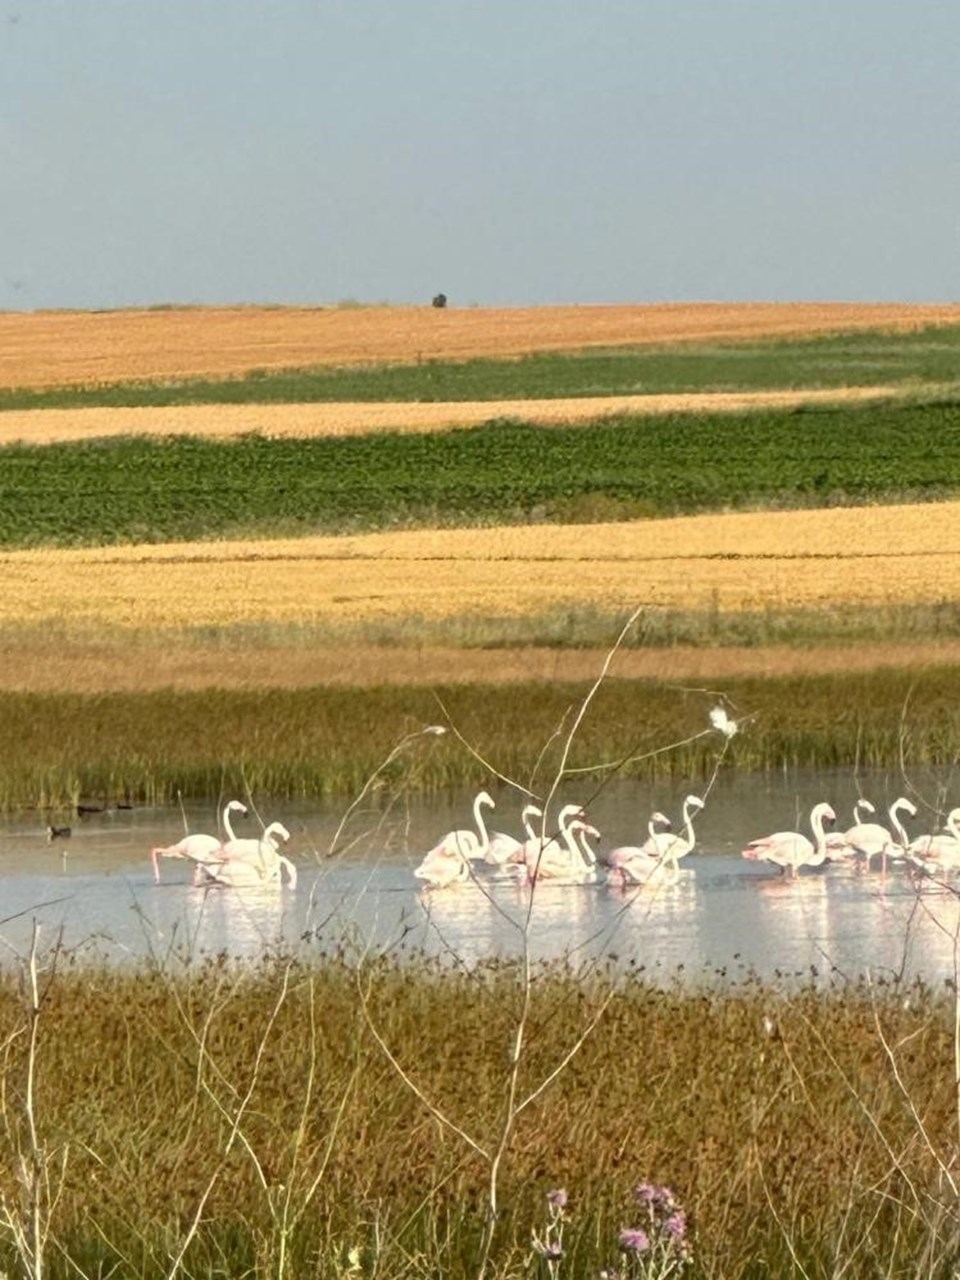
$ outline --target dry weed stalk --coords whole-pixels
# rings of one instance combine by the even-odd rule
[[[41,991],[39,955],[40,924],[34,919],[29,952],[20,965],[20,989],[25,1019],[26,1055],[22,1092],[11,1104],[7,1097],[5,1070],[2,1109],[5,1134],[11,1150],[11,1165],[18,1188],[17,1200],[0,1191],[0,1228],[11,1240],[28,1280],[42,1280],[46,1272],[46,1256],[51,1237],[53,1216],[64,1184],[68,1157],[68,1147],[48,1144],[42,1136],[37,1110],[36,1082],[40,1045],[41,1013],[45,993],[54,977],[59,953],[59,943],[52,950],[47,982]],[[9,1049],[20,1032],[13,1032],[3,1049]]]
[[[441,1128],[455,1136],[487,1166],[486,1214],[477,1268],[478,1280],[488,1275],[500,1207],[500,1187],[503,1169],[519,1117],[562,1077],[599,1026],[619,987],[618,979],[613,978],[595,1008],[535,1084],[521,1088],[521,1071],[525,1061],[533,990],[533,965],[530,941],[534,907],[539,882],[534,874],[522,926],[518,1009],[510,1034],[503,1084],[503,1104],[498,1113],[489,1118],[489,1134],[472,1131],[452,1117],[407,1069],[379,1027],[372,1008],[369,984],[364,984],[362,966],[358,967],[357,980],[360,1006],[365,1023],[390,1066]],[[641,605],[630,615],[604,659],[599,672],[580,704],[570,708],[547,742],[562,738],[561,757],[541,803],[541,851],[549,836],[546,814],[566,778],[587,771],[569,768],[570,750],[596,695],[605,682],[614,659],[643,609]],[[536,794],[492,765],[462,734],[441,704],[453,735],[484,768],[508,786],[528,797]],[[626,764],[637,758],[632,752],[619,761],[596,767],[607,775],[595,794]],[[711,788],[730,742],[727,737],[710,781]],[[484,893],[497,911],[502,910],[471,872],[472,881]],[[657,749],[668,752],[678,744]]]

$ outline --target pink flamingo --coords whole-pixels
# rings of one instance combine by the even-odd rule
[[[471,880],[471,871],[470,862],[466,855],[455,849],[448,849],[441,845],[428,852],[414,871],[414,876],[424,881],[429,888],[439,889]]]
[[[222,845],[220,838],[200,833],[186,834],[181,840],[172,845],[155,847],[150,850],[155,882],[160,883],[158,859],[162,857],[187,859],[195,864],[194,878],[196,883],[199,873],[199,868],[203,865],[215,864],[223,860]],[[241,801],[231,800],[225,807],[222,814],[222,823],[230,841],[235,839],[230,817],[231,812],[247,813],[247,808]]]
[[[823,828],[824,821],[835,821],[834,811],[828,803],[822,802],[813,807],[810,816],[810,822],[815,838],[815,844],[799,832],[782,831],[751,841],[742,852],[742,856],[749,859],[767,861],[779,866],[782,872],[795,876],[801,866],[820,866],[827,857],[826,841]]]
[[[924,870],[954,870],[960,867],[960,808],[954,808],[948,814],[946,820],[946,833],[925,834],[914,839],[907,847],[907,858],[916,866]]]
[[[567,885],[596,883],[598,877],[595,854],[586,841],[586,837],[599,838],[600,832],[584,820],[579,806],[566,806],[560,816],[560,839],[554,837],[540,841],[539,837],[526,847],[525,861],[528,883],[548,882]]]
[[[485,857],[489,848],[490,840],[483,818],[483,807],[496,807],[493,798],[485,791],[480,791],[475,798],[473,806],[474,819],[477,830],[461,829],[450,831],[428,852],[427,857],[436,852],[458,853],[470,860],[480,859]]]
[[[608,874],[608,883],[646,883],[663,880],[669,871],[675,880],[679,875],[679,859],[690,853],[695,845],[695,835],[692,822],[693,813],[704,808],[704,802],[699,796],[689,795],[685,798],[682,817],[684,834],[673,834],[669,829],[672,825],[669,819],[659,811],[653,814],[648,826],[649,836],[642,846],[627,846],[614,850],[609,857],[614,874]],[[668,828],[661,832],[658,827]]]
[[[287,882],[292,889],[297,885],[297,871],[289,858],[279,853],[279,842],[289,840],[289,833],[282,823],[272,823],[265,830],[260,840],[256,842],[257,846],[256,856],[234,855],[215,863],[205,863],[199,869],[202,877],[207,882],[233,887],[259,887],[265,885],[282,883],[282,872],[286,872]]]
[[[864,821],[861,811],[872,814],[876,810],[870,801],[860,798],[855,802],[853,810],[853,825],[844,832],[830,832],[825,835],[828,861],[837,861],[847,858],[855,852],[854,843],[865,838],[864,829],[870,825]]]
[[[415,877],[423,880],[432,887],[439,888],[468,880],[471,874],[469,862],[487,858],[490,846],[490,838],[485,825],[483,815],[483,807],[495,807],[495,802],[486,791],[480,791],[475,798],[473,806],[474,818],[477,830],[459,829],[448,832],[438,843],[426,853],[414,872]]]
[[[640,846],[620,846],[611,851],[608,861],[607,883],[614,887],[621,887],[627,883],[645,883],[665,865],[660,853],[659,836],[665,834],[658,831],[658,827],[670,828],[672,824],[669,818],[660,811],[655,811],[648,822],[648,839]]]
[[[259,838],[236,838],[230,831],[230,837],[221,847],[221,861],[235,860],[260,862],[264,860],[266,846],[275,848],[278,840],[286,843],[290,837],[290,833],[282,823],[275,822],[268,825]]]
[[[495,866],[503,866],[507,864],[521,864],[524,860],[524,848],[526,843],[537,838],[532,822],[533,817],[542,817],[542,809],[533,804],[527,804],[520,813],[527,837],[526,841],[522,841],[508,834],[500,832],[493,833],[490,837],[484,861]]]
[[[853,852],[865,857],[868,868],[872,858],[877,855],[881,857],[884,874],[888,857],[902,857],[906,855],[909,839],[899,815],[902,810],[914,818],[917,812],[915,805],[906,797],[900,797],[891,804],[888,813],[894,834],[883,825],[875,822],[860,823],[845,834],[845,841]]]

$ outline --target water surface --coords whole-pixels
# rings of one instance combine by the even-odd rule
[[[162,861],[162,883],[155,885],[148,857],[152,845],[175,842],[185,829],[218,831],[214,806],[106,812],[71,818],[70,840],[47,842],[43,816],[24,814],[0,826],[0,935],[8,961],[25,953],[35,920],[47,945],[56,939],[73,954],[121,963],[150,958],[177,964],[216,954],[253,959],[276,947],[314,954],[337,946],[402,955],[423,951],[459,965],[520,954],[526,944],[535,958],[585,965],[600,958],[643,970],[658,980],[735,981],[747,975],[888,980],[920,975],[935,983],[953,977],[960,910],[953,889],[915,882],[901,870],[861,872],[847,866],[809,872],[792,881],[738,855],[745,841],[775,829],[806,829],[808,811],[820,798],[832,801],[844,828],[858,790],[884,808],[905,789],[903,780],[862,772],[858,780],[846,773],[722,777],[697,821],[698,844],[676,885],[626,894],[602,885],[522,888],[510,883],[472,884],[426,892],[411,874],[423,852],[447,830],[470,824],[472,795],[407,799],[403,805],[355,812],[341,834],[340,853],[328,856],[345,805],[263,804],[262,819],[283,821],[293,834],[288,850],[299,871],[298,886],[250,891],[192,887],[189,863]],[[686,787],[619,782],[594,795],[585,787],[557,798],[586,803],[591,819],[604,835],[601,850],[643,841],[648,814],[657,807],[678,819]],[[949,803],[952,777],[930,773],[909,779],[919,799],[941,808]],[[518,834],[521,797],[499,788],[492,827]],[[933,829],[936,814],[921,813],[910,834]],[[238,834],[258,833],[253,816],[238,823]]]

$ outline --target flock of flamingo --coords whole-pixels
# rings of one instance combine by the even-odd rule
[[[172,858],[188,860],[194,864],[193,885],[214,884],[226,887],[251,888],[282,883],[284,872],[289,886],[296,887],[297,871],[290,859],[280,853],[280,844],[289,840],[289,831],[282,823],[274,822],[267,826],[259,838],[237,838],[230,821],[232,813],[247,814],[247,808],[241,801],[230,800],[222,812],[222,822],[226,838],[199,833],[188,834],[175,844],[155,847],[150,851],[155,881],[160,882],[159,858]]]
[[[527,804],[522,813],[525,839],[487,831],[483,810],[495,804],[488,792],[480,791],[473,805],[475,828],[450,831],[425,855],[413,874],[431,888],[441,888],[477,879],[508,877],[522,883],[583,884],[604,883],[613,888],[630,888],[674,882],[679,874],[680,860],[695,848],[694,815],[705,807],[702,798],[689,794],[684,801],[680,831],[674,833],[670,819],[658,810],[650,816],[646,840],[640,845],[619,846],[601,857],[593,843],[601,833],[587,821],[584,809],[573,803],[560,810],[555,832],[549,833],[539,807]],[[960,807],[948,813],[945,831],[909,838],[900,815],[916,816],[917,808],[907,797],[899,797],[888,809],[889,827],[867,818],[876,811],[871,801],[859,798],[854,807],[852,827],[827,833],[824,826],[837,820],[829,803],[816,803],[809,817],[813,840],[798,831],[779,831],[751,840],[741,852],[744,858],[777,866],[782,874],[796,876],[803,867],[814,868],[837,862],[854,862],[867,867],[878,857],[884,872],[892,859],[927,874],[960,869]],[[541,819],[538,831],[533,819]]]
[[[694,815],[704,809],[704,799],[691,793],[685,797],[679,831],[674,832],[670,819],[658,810],[651,815],[643,844],[618,846],[601,857],[594,843],[602,837],[579,804],[567,804],[560,810],[554,830],[550,828],[539,805],[527,804],[522,811],[523,837],[488,831],[483,811],[496,805],[487,791],[479,791],[473,803],[474,827],[452,830],[425,854],[413,874],[429,888],[437,889],[483,878],[506,879],[529,884],[544,882],[560,885],[606,884],[612,888],[628,889],[674,882],[680,874],[680,860],[695,849]],[[830,863],[853,862],[868,868],[877,857],[884,872],[892,859],[924,874],[960,870],[960,806],[948,812],[945,830],[909,838],[901,815],[918,816],[912,800],[901,796],[888,809],[889,827],[869,818],[876,813],[873,803],[860,797],[853,807],[853,823],[847,830],[826,832],[825,826],[837,822],[830,803],[815,803],[809,817],[813,839],[789,829],[753,839],[741,850],[744,858],[777,866],[782,874],[796,876],[802,868],[818,868]],[[150,850],[155,881],[160,881],[159,858],[180,858],[194,863],[194,884],[244,888],[297,883],[296,868],[279,850],[290,834],[279,821],[268,825],[259,838],[237,838],[231,824],[231,814],[249,812],[243,802],[231,800],[221,814],[226,838],[199,833],[187,834],[177,843]],[[714,707],[709,714],[711,727],[730,740],[739,730],[722,707]]]

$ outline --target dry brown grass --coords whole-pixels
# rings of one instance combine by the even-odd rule
[[[545,648],[473,649],[352,645],[234,649],[166,639],[161,647],[142,644],[131,650],[122,631],[95,644],[61,639],[54,643],[0,643],[0,690],[39,693],[141,692],[166,689],[294,689],[322,685],[365,687],[375,685],[428,686],[466,683],[591,682],[604,662],[605,650]],[[707,682],[743,677],[780,677],[960,664],[960,639],[906,644],[880,644],[802,649],[779,646],[717,649],[683,646],[652,650],[620,650],[611,665],[610,674],[620,678]]]
[[[120,381],[240,374],[256,369],[519,355],[531,352],[703,340],[809,335],[860,329],[910,330],[930,325],[960,323],[960,304],[718,303],[629,306],[572,306],[504,309],[408,307],[349,308],[187,308],[149,311],[0,313],[0,387],[35,387]]]
[[[425,433],[475,425],[497,418],[512,418],[549,425],[566,425],[625,413],[650,415],[672,412],[717,413],[792,407],[801,404],[881,400],[912,394],[909,389],[876,386],[825,390],[625,396],[548,400],[411,403],[354,403],[207,405],[154,408],[49,409],[5,412],[0,417],[0,443],[48,444],[124,435],[189,435],[224,439],[255,431],[272,438],[360,435],[386,429],[407,433]]]
[[[523,617],[570,603],[622,610],[641,602],[652,607],[732,610],[935,601],[960,595],[960,502],[883,507],[712,515],[600,525],[528,526],[476,530],[420,531],[340,537],[11,552],[0,555],[0,623],[59,621],[72,625],[102,623],[143,628],[213,625],[267,621],[282,623],[344,622],[410,616],[445,618],[477,614]]]

